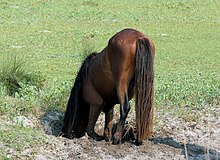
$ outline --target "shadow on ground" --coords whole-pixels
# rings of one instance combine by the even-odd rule
[[[41,123],[44,127],[45,133],[49,135],[51,135],[58,136],[62,128],[63,124],[62,120],[63,120],[64,113],[60,112],[54,112],[48,111],[46,112],[42,115],[40,119],[41,121]]]
[[[184,146],[184,144],[180,142],[177,141],[171,137],[164,137],[166,138],[160,137],[156,137],[151,140],[154,144],[163,144],[179,149],[181,149],[181,154],[186,155],[187,152],[187,155],[188,159],[209,160],[220,160],[220,153],[215,150],[205,148],[205,147],[195,144],[189,144],[189,143]],[[185,146],[186,148],[187,151],[185,151]],[[186,156],[185,157],[186,159]]]

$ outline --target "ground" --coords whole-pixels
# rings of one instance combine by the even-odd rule
[[[207,114],[201,114],[200,120],[196,122],[192,121],[188,122],[181,118],[172,117],[168,114],[164,114],[159,109],[155,114],[155,125],[154,138],[150,140],[145,140],[142,146],[137,146],[127,141],[119,145],[112,145],[104,141],[98,142],[91,139],[86,136],[79,139],[70,140],[62,137],[56,137],[60,129],[61,125],[62,114],[55,112],[46,113],[41,120],[45,128],[45,132],[51,136],[47,143],[51,145],[44,144],[39,150],[35,157],[37,160],[46,159],[112,159],[123,159],[127,160],[132,159],[196,159],[200,160],[203,159],[220,159],[220,106],[216,106],[214,107],[204,107],[203,111]],[[102,129],[104,115],[101,115],[97,123],[96,128],[98,132]],[[128,119],[133,126],[134,119],[132,113]],[[114,115],[117,119],[118,114]]]

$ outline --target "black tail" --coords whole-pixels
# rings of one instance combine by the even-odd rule
[[[136,98],[135,111],[136,109],[136,118],[137,136],[137,140],[138,144],[141,144],[143,139],[148,138],[152,135],[153,129],[153,114],[154,92],[154,52],[150,43],[148,39],[139,39],[136,43],[136,57],[135,76]]]
[[[64,126],[62,129],[62,133],[64,137],[70,138],[77,137],[77,138],[81,137],[85,135],[86,129],[88,123],[89,111],[89,104],[88,104],[83,100],[82,93],[82,86],[84,81],[87,76],[87,73],[90,61],[96,56],[96,53],[93,53],[87,57],[84,61],[79,71],[75,80],[74,85],[71,91],[66,110],[64,118]]]

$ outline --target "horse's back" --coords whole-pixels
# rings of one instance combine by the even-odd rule
[[[110,63],[113,64],[117,62],[118,61],[122,61],[130,65],[131,64],[133,64],[133,60],[134,60],[136,55],[136,43],[138,39],[147,39],[151,45],[152,49],[155,50],[154,44],[152,40],[147,36],[141,32],[138,31],[134,29],[128,29],[125,29],[115,34],[109,41],[107,48],[108,55]],[[132,60],[132,61],[128,62],[125,62],[128,60]]]
[[[129,29],[125,29],[117,33],[110,39],[107,47],[110,52],[111,52],[112,49],[113,51],[120,50],[131,50],[131,52],[125,52],[125,51],[122,53],[127,54],[131,53],[135,54],[136,47],[136,43],[138,39],[142,39],[143,38],[148,40],[151,45],[154,51],[155,49],[154,44],[152,40],[146,35],[141,32],[137,31],[138,30],[127,28]],[[113,52],[116,53],[117,55],[117,52]]]
[[[129,83],[132,78],[134,72],[136,48],[136,43],[139,38],[145,38],[146,36],[142,33],[133,29],[124,29],[113,36],[109,41],[107,48],[108,56],[111,68],[111,70],[114,76],[114,80],[117,86],[119,82],[123,82],[125,81]],[[129,84],[124,84],[127,85]]]
[[[129,52],[125,52],[128,50],[130,49],[131,50],[136,47],[135,44],[138,38],[142,37],[143,35],[142,33],[133,29],[124,29],[116,34],[110,39],[107,47],[110,54],[112,54],[111,52],[118,54],[118,51],[121,51],[126,54],[131,53]],[[132,54],[134,52],[133,50]],[[127,50],[125,51],[123,50]]]

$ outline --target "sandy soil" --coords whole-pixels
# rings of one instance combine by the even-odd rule
[[[148,141],[144,141],[143,145],[137,146],[128,141],[125,142],[120,145],[115,145],[109,144],[105,141],[97,142],[91,139],[86,136],[79,139],[70,140],[62,137],[56,137],[62,125],[61,120],[63,116],[62,114],[56,112],[52,113],[47,113],[40,119],[43,125],[47,134],[51,135],[48,141],[48,145],[46,144],[39,149],[35,158],[39,160],[46,159],[92,159],[96,160],[101,159],[122,159],[127,160],[134,159],[149,159],[153,160],[164,159],[164,160],[171,159],[199,159],[197,160],[206,159],[220,159],[220,106],[210,108],[208,112],[203,112],[201,119],[199,122],[187,122],[182,119],[173,117],[168,114],[164,114],[160,111],[155,112],[155,127],[154,138]],[[102,131],[104,115],[101,115],[96,125],[96,130],[101,133]],[[134,122],[134,115],[129,115],[128,121],[130,121],[130,125],[132,126]],[[116,113],[115,118],[117,119],[118,115]]]

